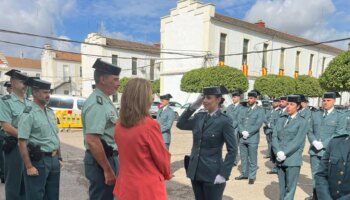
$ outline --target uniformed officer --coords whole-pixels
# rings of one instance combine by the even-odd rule
[[[58,134],[59,130],[56,123],[56,118],[53,110],[46,106],[50,98],[50,88],[51,84],[49,82],[42,80],[29,78],[26,84],[32,87],[32,93],[34,101],[32,105],[26,107],[19,122],[18,133],[20,153],[25,165],[23,169],[26,197],[27,199],[44,200],[44,199],[57,200],[59,199],[60,166],[62,165],[62,159],[60,151],[60,144]]]
[[[350,133],[350,109],[347,109],[344,113],[344,114],[346,118],[346,129],[347,133]]]
[[[5,183],[4,160],[3,152],[2,148],[5,136],[6,136],[4,131],[3,130],[1,126],[0,127],[0,179],[1,183]],[[8,93],[9,94],[13,93],[12,92],[11,82],[7,81],[4,83],[4,88],[5,86]],[[1,97],[2,99],[2,95],[0,95],[0,99]],[[1,102],[1,99],[0,100]]]
[[[284,114],[283,116],[279,118],[277,122],[273,128],[272,143],[272,147],[274,150],[277,161],[278,175],[279,182],[280,200],[293,200],[300,172],[300,168],[302,164],[302,155],[305,143],[306,138],[306,134],[309,128],[307,119],[306,121],[301,114],[298,114],[298,112],[301,108],[301,97],[298,95],[288,95],[287,98],[288,105],[286,110],[288,114]]]
[[[280,116],[282,116],[286,114],[287,102],[287,97],[285,96],[281,96],[280,99],[280,106],[279,104],[280,110]]]
[[[119,166],[117,147],[114,140],[115,126],[117,119],[117,110],[113,104],[109,97],[116,92],[119,86],[119,76],[121,68],[97,59],[93,66],[94,70],[94,78],[96,85],[95,89],[85,102],[82,111],[82,117],[84,138],[84,142],[86,150],[84,159],[85,173],[86,177],[89,181],[89,198],[95,200],[113,200],[113,190]]]
[[[309,102],[307,98],[302,94],[298,94],[301,98],[301,103],[302,109],[299,111],[301,116],[303,116],[306,120],[310,121],[311,115],[311,110],[309,108],[308,104]]]
[[[239,113],[243,110],[243,106],[240,104],[241,96],[241,91],[237,90],[233,92],[232,93],[232,99],[233,103],[227,107],[226,112],[227,115],[231,118],[233,122],[234,134],[236,138],[237,144],[238,142],[237,146],[239,145],[239,141],[238,126],[238,119]],[[237,166],[239,159],[238,155],[237,158],[235,162],[235,166],[236,164]]]
[[[350,199],[350,161],[350,145],[349,132],[346,134],[336,136],[332,139],[330,141],[326,150],[322,158],[317,171],[315,175],[315,181],[316,189],[318,200],[332,200],[330,199],[346,200]]]
[[[271,111],[267,111],[266,116],[266,120],[265,124],[264,131],[266,135],[267,143],[268,143],[267,156],[264,158],[270,158],[273,164],[273,166],[271,170],[266,173],[269,174],[277,174],[277,168],[275,165],[275,159],[273,158],[274,159],[271,158],[272,148],[271,149],[272,143],[272,130],[280,116],[280,106],[279,108],[280,103],[280,99],[278,98],[279,99],[274,99],[272,105],[272,109]]]
[[[337,92],[326,92],[323,96],[323,110],[316,111],[311,114],[310,128],[307,134],[310,143],[310,147],[309,151],[310,157],[311,168],[313,179],[313,186],[314,188],[313,193],[313,197],[309,197],[305,199],[317,199],[315,188],[315,182],[314,177],[316,172],[322,156],[327,148],[329,141],[335,136],[344,134],[346,130],[346,123],[344,115],[342,112],[334,108],[335,100],[341,95]]]
[[[263,108],[257,105],[257,97],[261,94],[257,91],[253,90],[248,93],[248,107],[243,111],[241,113],[238,120],[238,126],[240,137],[241,135],[240,142],[240,152],[242,167],[241,171],[241,175],[235,178],[237,180],[249,179],[249,184],[254,184],[256,179],[257,167],[257,153],[260,136],[260,129],[262,125],[265,120],[265,112]]]
[[[171,141],[171,131],[172,125],[174,121],[175,117],[175,113],[173,109],[169,106],[169,102],[170,98],[172,98],[171,94],[168,94],[160,96],[161,103],[160,101],[161,107],[158,111],[157,116],[157,120],[160,124],[161,129],[164,141],[165,144],[167,149],[169,150],[170,145]]]
[[[182,114],[177,123],[177,127],[182,130],[192,130],[193,134],[193,144],[187,170],[187,177],[191,179],[192,186],[196,200],[221,200],[226,184],[226,182],[229,178],[237,153],[237,148],[235,138],[233,132],[232,119],[220,111],[219,107],[223,100],[222,95],[228,93],[225,87],[221,86],[222,87],[211,87],[203,88],[203,96],[201,96]],[[191,117],[191,115],[203,104],[204,108],[209,112],[200,112]],[[224,143],[225,145],[226,143],[227,153],[224,160],[222,160],[222,152]]]
[[[10,80],[12,88],[12,92],[10,95],[6,95],[2,97],[2,101],[0,101],[0,121],[5,132],[6,136],[4,139],[5,141],[3,147],[4,155],[6,180],[5,183],[5,193],[6,199],[13,200],[21,199],[25,199],[24,189],[23,174],[22,165],[23,167],[23,162],[20,155],[17,144],[17,140],[18,132],[17,130],[20,117],[23,111],[26,106],[30,106],[32,103],[25,98],[27,87],[24,83],[28,77],[24,74],[17,70],[13,69],[5,73],[7,75],[11,77]]]
[[[271,152],[272,131],[272,128],[277,119],[278,119],[279,115],[280,107],[279,109],[280,100],[278,99],[274,99],[272,103],[272,108],[271,110],[267,110],[265,114],[266,118],[264,119],[267,120],[263,123],[265,124],[264,128],[264,132],[266,136],[267,144],[268,144],[267,155],[263,158],[270,158]]]

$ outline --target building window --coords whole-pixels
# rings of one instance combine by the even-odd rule
[[[133,57],[132,60],[132,75],[137,75],[137,58]]]
[[[114,102],[118,102],[119,98],[118,100],[118,93],[116,93],[112,95],[112,101]]]
[[[262,67],[265,68],[267,67],[267,56],[268,44],[266,43],[264,43],[263,48],[263,54],[262,63]]]
[[[297,51],[296,54],[295,67],[295,71],[298,72],[299,72],[299,69],[300,65],[299,67],[300,60],[300,56],[301,52],[299,51]]]
[[[64,94],[67,95],[69,95],[69,90],[64,90]]]
[[[155,61],[156,60],[152,59],[150,61],[150,80],[154,80],[154,71],[155,73],[154,69]]]
[[[40,79],[40,73],[36,73],[36,77],[39,77]]]
[[[309,76],[312,76],[312,72],[313,62],[314,54],[310,54],[309,68]]]
[[[67,82],[68,80],[69,82],[69,66],[67,65],[63,65],[63,81]]]
[[[284,69],[285,55],[285,49],[283,48],[281,48],[280,57],[280,69]]]
[[[114,65],[118,65],[118,55],[112,55],[112,64]]]
[[[0,71],[0,79],[2,76],[2,71]]]
[[[82,67],[80,65],[80,77],[82,77]]]
[[[220,36],[220,40],[219,55],[219,61],[220,65],[222,63],[223,65],[225,61],[226,45],[226,36],[228,35],[221,33]]]
[[[321,73],[323,73],[325,69],[325,65],[326,57],[323,57],[322,60],[322,67],[321,71],[322,69]]]
[[[243,44],[243,50],[242,61],[242,65],[247,64],[247,62],[248,54],[247,56],[248,48],[249,41],[248,39],[244,39]]]

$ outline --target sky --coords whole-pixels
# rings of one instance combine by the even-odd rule
[[[30,0],[0,0],[0,11],[2,15],[0,19],[0,29],[31,33],[82,41],[92,32],[98,32],[105,36],[115,38],[146,43],[159,43],[160,37],[160,18],[169,14],[171,9],[176,7],[177,0]],[[216,5],[216,12],[250,22],[261,20],[265,21],[267,27],[299,36],[316,41],[322,41],[350,37],[350,0],[202,0],[203,3],[212,3]],[[43,47],[44,44],[51,44],[55,49],[79,52],[79,45],[65,42],[52,41],[45,39],[4,33],[0,32],[0,52],[10,56],[20,56],[21,54],[25,57],[40,59],[41,50],[5,44],[1,41],[7,41]],[[333,46],[346,50],[350,40],[344,42],[332,43]]]

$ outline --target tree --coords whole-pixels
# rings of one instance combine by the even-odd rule
[[[118,89],[118,93],[123,93],[126,85],[128,82],[128,81],[132,79],[133,78],[126,77],[124,77],[120,79],[120,85]]]
[[[244,92],[248,90],[248,82],[246,78],[243,74],[242,71],[232,67],[226,66],[220,67],[212,67],[195,69],[185,73],[182,78],[181,81],[180,89],[185,92],[193,93],[197,93],[202,92],[203,87],[218,86],[223,85],[231,92],[235,90],[240,90]]]
[[[152,88],[153,94],[159,94],[160,92],[160,80],[158,79],[156,80],[155,80],[151,82],[152,84]]]
[[[296,90],[296,81],[294,78],[286,76],[268,75],[266,76],[262,76],[257,78],[254,85],[254,89],[258,90],[262,95],[266,95],[270,97],[270,98],[274,98],[291,94],[295,94]]]
[[[312,97],[321,97],[324,92],[320,85],[320,84],[317,78],[311,77],[307,75],[300,75],[296,80],[296,94],[304,94],[305,96]]]
[[[346,91],[350,91],[350,51],[347,51],[342,53],[337,56],[331,61],[326,69],[319,79],[320,84],[323,89],[328,90],[341,91],[339,92]]]

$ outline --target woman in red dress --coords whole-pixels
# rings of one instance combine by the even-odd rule
[[[119,153],[120,167],[119,175],[117,178],[114,190],[115,197],[119,200],[168,200],[166,191],[165,180],[171,180],[171,171],[170,154],[165,147],[162,136],[159,123],[149,116],[149,110],[153,100],[151,84],[146,79],[134,78],[127,83],[121,100],[120,117],[116,125],[115,134],[115,138]]]

